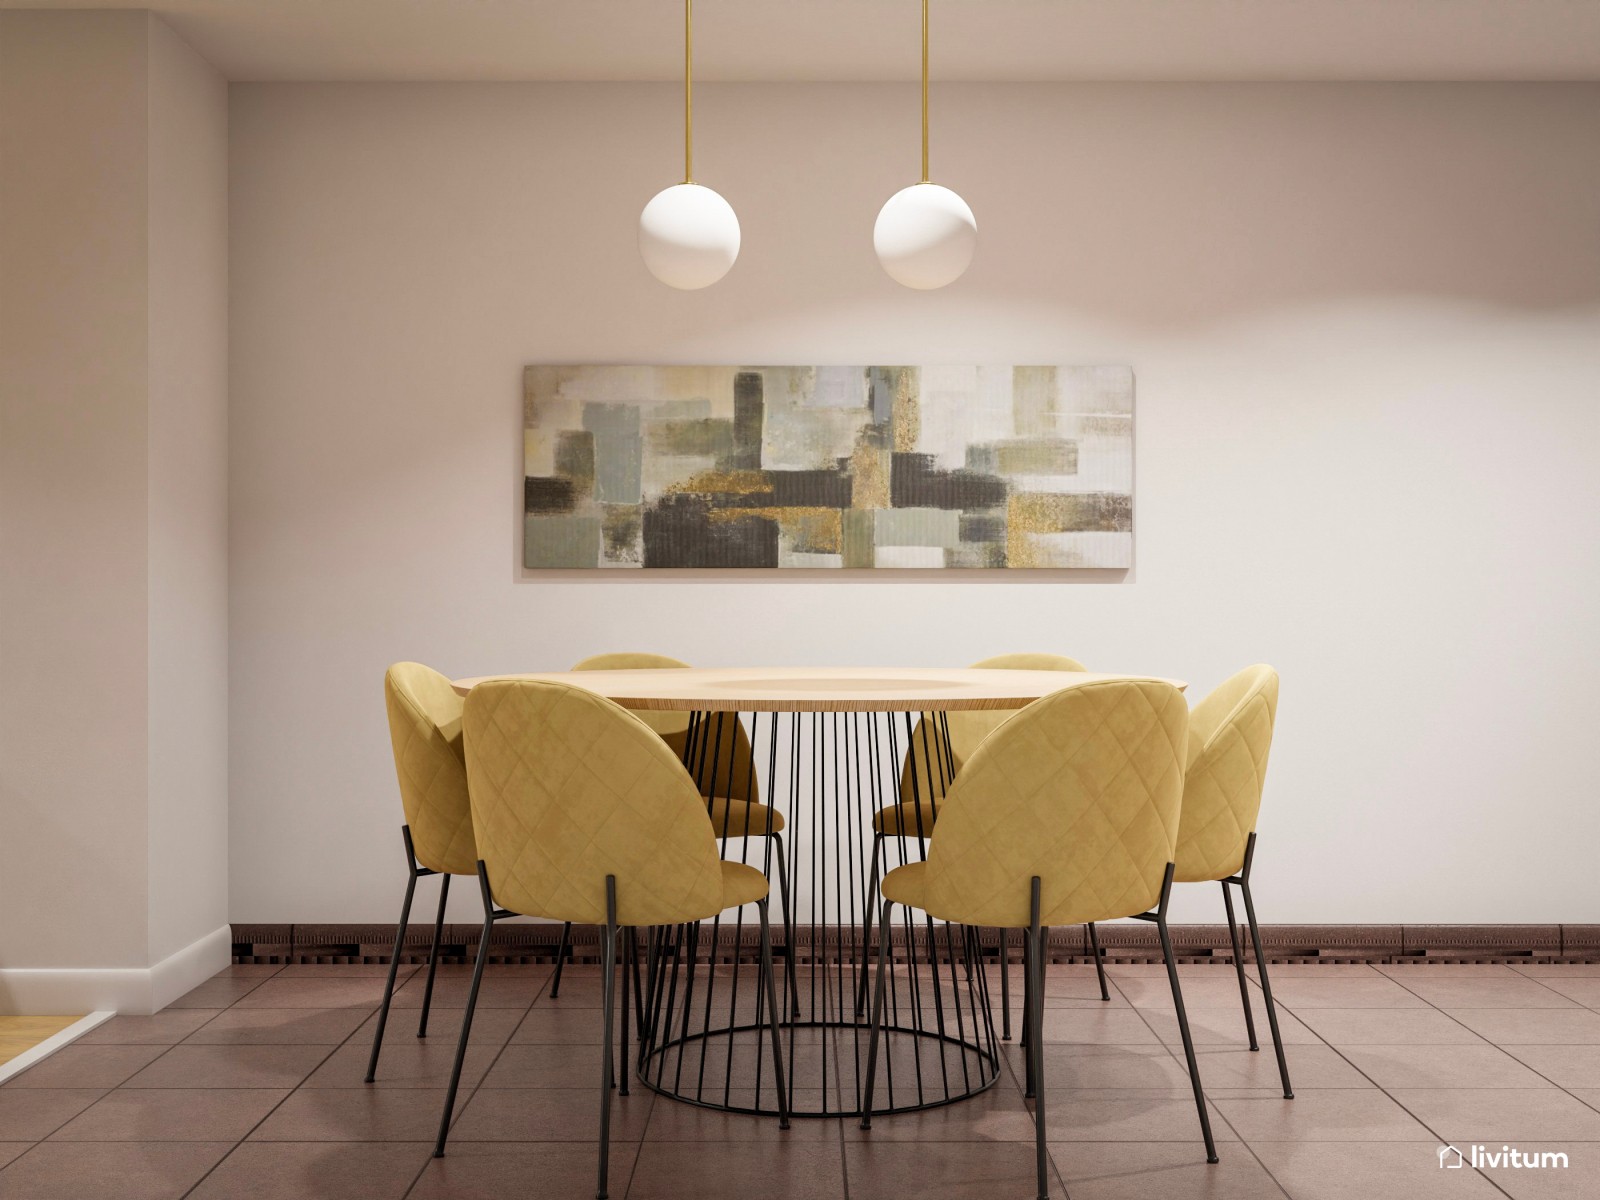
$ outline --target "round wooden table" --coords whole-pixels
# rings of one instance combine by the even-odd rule
[[[925,838],[890,837],[874,842],[873,814],[901,800],[941,797],[955,773],[946,713],[1015,710],[1056,691],[1093,681],[1154,677],[1070,672],[975,669],[697,668],[491,675],[455,681],[461,695],[485,680],[524,679],[561,683],[590,690],[644,716],[681,754],[705,795],[726,797],[728,806],[759,799],[783,816],[781,837],[720,838],[723,857],[756,865],[780,884],[784,935],[775,952],[786,963],[782,1021],[792,1115],[859,1116],[869,1025],[862,1006],[868,962],[862,930],[878,871],[925,857]],[[720,1110],[777,1115],[777,1096],[760,1054],[764,996],[757,984],[756,940],[742,910],[699,924],[649,931],[643,975],[633,980],[641,1020],[637,1078],[665,1096]],[[876,1086],[875,1112],[909,1111],[965,1099],[993,1085],[1002,1068],[984,960],[1006,957],[997,933],[954,926],[903,909],[902,925],[891,934],[892,974]],[[738,772],[724,750],[738,738],[749,747]]]

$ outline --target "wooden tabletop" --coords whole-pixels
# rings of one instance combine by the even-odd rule
[[[591,690],[629,709],[658,711],[873,712],[992,710],[1017,709],[1055,691],[1089,682],[1157,678],[1152,676],[1094,673],[956,668],[776,668],[693,668],[492,675],[454,680],[455,690],[463,696],[479,683],[491,680],[533,680],[560,683]],[[1183,681],[1163,679],[1181,691],[1187,686]]]

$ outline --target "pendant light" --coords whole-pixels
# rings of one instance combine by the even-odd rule
[[[922,1],[922,181],[897,192],[882,206],[874,227],[874,246],[882,267],[894,280],[908,287],[924,290],[938,289],[958,279],[970,265],[976,246],[976,221],[971,209],[955,191],[930,182],[928,166],[928,16],[929,0]]]
[[[720,281],[736,260],[740,246],[740,226],[734,210],[719,193],[692,181],[692,0],[685,0],[684,118],[685,122],[685,180],[654,195],[640,216],[639,247],[646,266],[657,279],[675,288],[690,290],[703,288]]]

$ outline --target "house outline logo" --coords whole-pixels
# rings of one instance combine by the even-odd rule
[[[1439,1167],[1449,1169],[1462,1169],[1465,1164],[1465,1156],[1462,1151],[1452,1145],[1444,1145],[1438,1151]]]

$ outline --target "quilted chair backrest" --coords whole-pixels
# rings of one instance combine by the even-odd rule
[[[392,665],[385,674],[385,701],[402,803],[418,862],[432,870],[457,874],[475,874],[477,860],[468,797],[462,740],[463,701],[446,677],[423,664],[404,662]]]
[[[714,713],[702,726],[703,733],[697,737],[692,769],[702,774],[703,791],[714,789],[716,795],[739,800],[760,800],[759,786],[755,776],[750,741],[739,721],[731,712],[720,720]],[[572,668],[573,672],[605,670],[637,670],[687,668],[690,664],[667,656],[640,652],[599,654],[583,660]],[[689,712],[636,710],[634,714],[667,742],[682,761],[688,758]]]
[[[926,746],[920,729],[915,732],[902,776],[902,802],[909,802],[916,798],[941,800],[948,787],[952,764],[946,761],[940,771],[940,755],[931,752],[937,745],[930,736]],[[1021,709],[954,711],[946,715],[954,767],[958,769],[993,731]],[[971,668],[1017,670],[1046,670],[1068,672],[1085,672],[1085,665],[1069,657],[1045,653],[1022,653],[996,656],[971,664]],[[930,734],[938,729],[938,714],[922,714],[922,720],[927,722]]]
[[[1040,876],[1042,924],[1059,925],[1112,919],[1146,911],[1156,903],[1178,833],[1188,712],[1180,692],[1163,681],[1115,681],[1084,683],[1044,697],[1015,715],[971,756],[940,809],[926,860],[926,909],[932,916],[968,924],[1015,928],[1029,923],[1031,877]]]
[[[1257,822],[1274,727],[1280,680],[1272,666],[1255,665],[1238,672],[1205,697],[1191,713],[1182,819],[1179,835],[1176,880],[1183,882],[1209,881],[1229,877],[1242,869],[1247,841]]]
[[[681,763],[657,735],[627,711],[595,693],[562,684],[505,679],[476,685],[465,704],[466,761],[479,853],[486,866],[494,901],[516,913],[558,920],[602,924],[606,918],[605,876],[617,876],[618,922],[627,927],[698,921],[721,911],[721,866],[705,804]]]

